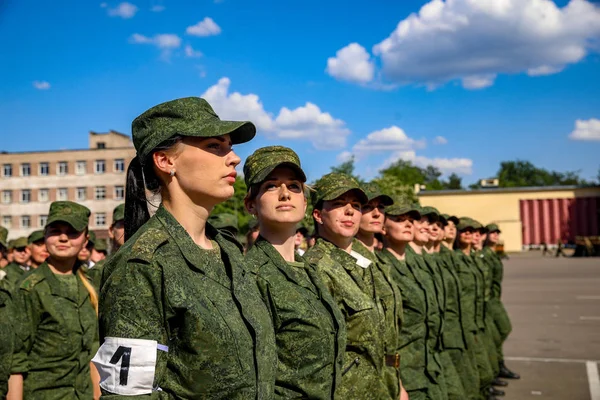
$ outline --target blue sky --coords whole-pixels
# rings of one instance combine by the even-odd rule
[[[600,55],[600,8],[587,1],[474,0],[390,1],[373,2],[339,1],[133,0],[126,2],[65,0],[59,3],[26,0],[4,2],[0,12],[0,34],[2,45],[0,100],[1,151],[19,151],[87,147],[87,131],[103,132],[111,129],[130,134],[130,121],[150,106],[179,97],[205,95],[222,118],[253,120],[260,129],[256,139],[235,149],[243,157],[265,144],[282,144],[297,150],[311,181],[353,154],[357,160],[357,171],[362,177],[372,178],[380,168],[401,157],[420,165],[435,164],[445,173],[458,172],[466,184],[495,174],[502,160],[526,159],[541,167],[557,170],[581,170],[582,176],[589,179],[598,176],[600,145]]]

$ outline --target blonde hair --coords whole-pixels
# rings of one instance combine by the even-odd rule
[[[98,314],[98,296],[96,291],[92,284],[89,281],[83,272],[80,267],[77,271],[77,274],[81,280],[84,286],[87,290],[89,294],[90,300],[91,303],[94,308],[97,316]]]

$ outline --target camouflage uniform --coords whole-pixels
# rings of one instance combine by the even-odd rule
[[[341,381],[346,337],[344,317],[312,266],[307,264],[298,256],[295,263],[287,263],[271,244],[260,236],[246,256],[247,269],[256,276],[258,284],[263,300],[270,311],[274,327],[277,346],[278,364],[275,385],[275,397],[286,398],[334,399],[336,385]]]
[[[155,215],[106,262],[103,274],[100,308],[100,335],[103,340],[109,337],[153,340],[159,345],[168,346],[168,351],[157,350],[152,387],[143,393],[147,398],[162,399],[180,398],[201,399],[273,399],[277,358],[272,322],[252,276],[245,270],[239,244],[207,224],[207,235],[214,240],[212,250],[200,249],[177,220],[161,205]],[[129,398],[109,392],[103,387],[104,399]]]
[[[14,345],[14,330],[13,309],[11,293],[9,286],[5,280],[6,273],[0,269],[0,357],[0,399],[4,399],[8,391],[8,381],[10,374],[11,362]]]
[[[343,377],[341,383],[336,392],[336,397],[342,398],[367,399],[384,399],[391,398],[383,376],[385,348],[384,338],[385,334],[385,318],[382,314],[374,296],[375,291],[370,268],[364,269],[357,264],[355,258],[324,239],[318,238],[316,244],[305,253],[304,259],[315,268],[339,307],[345,318],[347,333],[347,342],[345,350]]]
[[[7,265],[4,269],[6,273],[6,277],[4,278],[9,286],[9,290],[14,290],[16,287],[18,282],[22,279],[26,272],[30,271],[30,267],[27,265],[21,265],[13,261]],[[12,242],[13,247],[15,248],[28,247],[28,242],[26,237],[20,237]]]

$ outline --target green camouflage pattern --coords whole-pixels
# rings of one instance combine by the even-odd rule
[[[53,273],[46,262],[33,270],[20,282],[15,294],[15,311],[17,323],[15,350],[10,373],[24,375],[24,399],[92,399],[93,389],[90,374],[90,362],[98,348],[98,329],[96,313],[92,304],[87,290],[76,273],[78,265],[75,267],[73,275],[60,276],[70,278],[71,286]]]
[[[27,239],[28,244],[30,244],[35,243],[39,241],[43,241],[45,238],[44,231],[42,230],[36,230],[29,235]]]
[[[383,374],[385,349],[383,338],[385,334],[385,317],[380,313],[377,301],[374,297],[375,290],[369,268],[364,269],[356,264],[356,260],[349,254],[319,237],[315,245],[305,253],[304,259],[317,270],[318,274],[333,297],[345,318],[347,334],[347,341],[345,350],[343,375],[341,382],[336,391],[336,398],[377,399],[391,399]]]
[[[2,247],[8,248],[9,246],[8,242],[7,241],[8,235],[8,231],[5,227],[1,226],[0,227],[0,245],[4,246]]]
[[[473,220],[470,219],[465,217],[460,217],[459,222],[456,227],[458,231],[461,231],[470,228],[476,229],[475,227],[476,225]]]
[[[7,274],[4,278],[5,283],[10,290],[14,290],[17,286],[17,284],[30,269],[30,266],[23,266],[15,262],[12,262],[5,266],[3,270]]]
[[[94,264],[92,268],[88,268],[86,272],[89,279],[94,287],[98,293],[100,293],[100,289],[103,269],[106,259],[104,259]]]
[[[11,363],[14,346],[14,334],[11,333],[14,331],[14,318],[13,303],[11,294],[11,290],[4,280],[6,273],[0,269],[0,332],[3,332],[0,335],[0,399],[4,399],[8,391],[8,381],[10,374]]]
[[[237,216],[227,213],[216,214],[210,215],[208,221],[214,228],[219,229],[223,229],[234,230],[236,233],[238,230],[238,221]]]
[[[298,174],[298,178],[303,182],[306,182],[306,176],[302,169],[299,157],[292,149],[282,146],[266,146],[258,149],[246,159],[243,169],[245,183],[249,187],[252,185],[262,183],[274,169],[281,165],[285,165],[291,167]]]
[[[398,352],[403,314],[402,305],[402,297],[399,289],[395,283],[391,280],[391,266],[385,258],[383,258],[372,252],[358,240],[354,239],[352,246],[352,250],[373,262],[371,264],[375,293],[375,297],[381,302],[380,311],[385,317],[385,333],[384,337],[385,349],[386,354],[392,356]],[[384,368],[384,377],[389,391],[392,398],[397,399],[400,394],[400,375],[399,370],[393,366],[386,366]]]
[[[380,199],[383,205],[387,207],[393,205],[394,201],[391,197],[385,194],[378,185],[374,182],[368,182],[370,183],[365,183],[361,185],[363,191],[367,197],[369,202],[375,199]]]
[[[270,312],[275,332],[277,347],[278,364],[275,385],[275,395],[279,398],[333,399],[336,387],[341,380],[346,340],[346,330],[344,318],[333,298],[325,287],[313,266],[306,263],[297,255],[295,265],[289,265],[269,242],[259,236],[257,240],[246,256],[246,262],[248,269],[256,278],[264,302]]]
[[[27,237],[21,237],[14,239],[12,242],[12,247],[15,249],[28,247],[28,241]]]
[[[112,218],[112,224],[114,224],[119,221],[121,221],[125,219],[125,204],[123,203],[115,207],[113,211]]]
[[[430,206],[422,206],[420,212],[422,216],[429,216],[433,221],[437,221],[440,219],[440,215],[439,211],[435,208]]]
[[[361,188],[357,180],[350,176],[342,173],[330,173],[325,175],[316,182],[311,193],[311,199],[313,206],[317,206],[320,202],[333,200],[350,191],[355,191],[359,197],[360,201],[365,205],[368,201],[367,197]]]
[[[106,239],[97,239],[94,245],[94,249],[100,252],[107,252],[108,248],[107,242]]]
[[[155,340],[169,347],[169,352],[158,352],[153,386],[163,389],[141,398],[166,399],[177,398],[227,399],[273,399],[278,354],[270,315],[262,299],[253,275],[247,272],[238,242],[207,224],[207,235],[214,240],[212,250],[201,249],[171,214],[161,205],[155,214],[119,250],[107,260],[103,269],[100,299],[100,336]],[[103,399],[126,399],[129,397],[103,393]]]
[[[81,232],[87,228],[91,211],[86,207],[77,203],[69,201],[56,201],[51,203],[46,226],[48,226],[55,222],[64,222],[72,226],[77,232]]]
[[[410,214],[416,219],[420,219],[421,217],[420,211],[420,207],[412,203],[406,199],[402,199],[400,200],[396,200],[393,205],[385,208],[385,214],[392,216],[398,216],[406,214]]]
[[[441,218],[442,218],[447,221],[453,221],[455,225],[458,225],[460,221],[458,217],[444,213],[445,214],[440,214]]]
[[[492,232],[497,232],[501,233],[501,230],[500,230],[498,225],[494,223],[492,223],[485,226],[486,230],[491,233]]]
[[[232,144],[244,143],[252,139],[256,133],[256,127],[249,121],[224,121],[220,119],[211,106],[205,99],[194,97],[187,97],[165,102],[150,108],[132,121],[132,138],[138,157],[143,163],[159,144],[176,135],[198,137],[216,137],[230,133]]]
[[[96,235],[94,231],[89,231],[88,234],[88,247],[95,247],[97,240],[97,239]]]

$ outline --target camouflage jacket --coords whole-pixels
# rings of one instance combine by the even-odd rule
[[[54,275],[46,261],[36,269],[31,271],[20,283],[14,294],[15,299],[16,333],[15,351],[12,362],[11,373],[24,375],[24,399],[75,399],[92,398],[93,390],[90,375],[90,362],[98,347],[98,329],[96,313],[91,303],[88,291],[76,274],[68,276],[76,286],[71,286]]]
[[[296,265],[289,265],[269,242],[259,236],[257,240],[246,256],[247,269],[255,275],[263,300],[270,312],[274,327],[277,346],[278,364],[275,386],[275,397],[287,398],[333,399],[336,386],[341,380],[346,339],[346,331],[344,318],[332,297],[319,278],[315,269],[297,256]]]
[[[484,293],[484,303],[488,304],[487,303],[491,298],[492,289],[493,281],[492,269],[490,263],[486,260],[484,252],[481,250],[473,252],[471,255],[474,260],[483,277]]]
[[[482,273],[477,266],[473,258],[464,254],[461,250],[457,249],[455,253],[457,257],[459,269],[459,277],[461,284],[463,305],[462,309],[466,315],[470,332],[474,332],[485,327],[484,320],[484,286]]]
[[[491,272],[492,285],[491,290],[491,299],[501,299],[502,289],[502,284],[504,272],[504,269],[502,261],[499,255],[489,246],[485,246],[482,252],[484,256],[485,261],[487,262]]]
[[[96,263],[95,263],[93,267],[86,270],[87,275],[98,293],[100,292],[100,287],[103,268],[106,261],[106,259],[104,259],[100,261]]]
[[[375,291],[371,273],[372,269],[360,267],[352,256],[324,239],[319,238],[314,246],[305,253],[304,258],[309,264],[315,267],[320,277],[333,297],[345,318],[347,333],[347,342],[345,350],[344,367],[342,380],[336,391],[336,397],[343,398],[368,398],[385,399],[390,397],[383,376],[383,372],[385,349],[384,337],[385,331],[385,318],[381,313],[378,306],[378,300],[374,299]]]
[[[28,267],[25,268],[14,262],[11,262],[2,270],[6,272],[6,276],[4,279],[8,285],[9,290],[13,290],[17,287],[18,283],[24,276],[28,272],[32,270]]]
[[[275,340],[270,315],[261,298],[254,276],[246,271],[239,243],[221,234],[209,224],[206,225],[207,236],[215,240],[213,250],[201,249],[172,215],[162,205],[152,218],[113,255],[107,260],[104,268],[100,302],[100,335],[104,348],[110,341],[106,338],[143,339],[136,342],[153,343],[156,348],[156,358],[147,367],[151,368],[150,383],[146,382],[134,392],[142,397],[157,399],[273,399],[277,358]],[[127,371],[125,371],[125,386],[122,379],[114,388],[101,385],[104,399],[127,398],[135,389],[127,386]],[[128,360],[133,368],[139,361],[133,359]]]
[[[425,289],[417,276],[421,276],[421,271],[415,271],[403,260],[399,260],[387,250],[383,250],[381,256],[387,260],[391,267],[391,276],[393,281],[398,287],[402,294],[403,318],[400,333],[400,338],[398,350],[400,354],[400,372],[405,390],[410,391],[427,388],[429,382],[426,375],[428,358],[428,348],[426,342],[428,331],[427,319],[428,305]]]
[[[5,280],[6,272],[0,269],[0,332],[3,332],[0,335],[0,399],[4,399],[8,390],[8,381],[10,374],[11,362],[14,345],[14,328],[13,307],[10,286]]]

